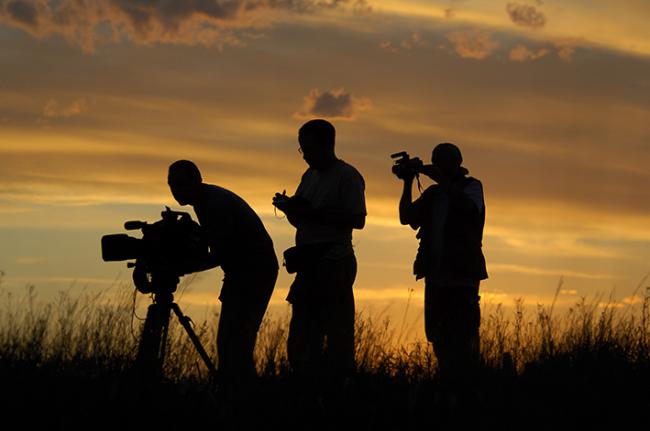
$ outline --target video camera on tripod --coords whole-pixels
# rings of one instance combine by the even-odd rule
[[[157,293],[156,289],[161,287],[160,281],[165,280],[164,285],[168,285],[167,281],[176,280],[173,292],[180,276],[196,271],[200,262],[205,262],[209,257],[209,248],[202,234],[202,230],[199,224],[192,220],[189,213],[173,211],[167,206],[166,210],[161,213],[161,219],[151,224],[143,221],[128,221],[123,225],[126,230],[141,230],[143,235],[141,239],[124,234],[112,234],[103,236],[101,240],[102,255],[103,261],[121,261],[135,259],[135,263],[131,262],[127,265],[133,269],[133,280],[138,291],[142,293]]]
[[[148,308],[140,340],[136,362],[136,367],[144,379],[154,382],[162,378],[171,311],[177,316],[212,376],[216,376],[216,370],[210,358],[191,325],[191,319],[184,315],[174,300],[173,294],[176,290],[180,276],[204,269],[204,264],[210,260],[209,249],[199,224],[192,220],[188,213],[172,211],[167,207],[161,214],[162,219],[151,224],[141,221],[127,221],[124,226],[126,230],[141,230],[144,236],[140,239],[124,234],[104,235],[101,240],[102,255],[103,261],[119,261],[135,259],[135,262],[129,262],[128,267],[133,268],[133,280],[137,290],[142,293],[152,293],[153,302]]]

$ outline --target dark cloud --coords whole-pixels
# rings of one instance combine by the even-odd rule
[[[356,13],[366,13],[371,10],[366,0],[143,0],[0,0],[0,23],[22,29],[34,36],[41,38],[53,35],[61,35],[70,41],[79,45],[87,52],[93,52],[98,40],[109,37],[102,34],[102,28],[109,27],[114,41],[124,37],[141,44],[162,43],[214,46],[236,45],[241,43],[235,31],[239,29],[249,30],[266,26],[271,18],[263,16],[265,11],[276,10],[291,13],[315,13],[319,11],[349,7]]]
[[[33,3],[23,0],[15,0],[7,3],[6,6],[6,11],[12,18],[18,22],[23,23],[27,25],[36,25],[37,23],[38,12]]]
[[[461,4],[467,1],[468,0],[449,0],[449,5],[448,7],[444,9],[444,17],[448,19],[451,19],[455,17],[460,5]]]
[[[321,93],[318,89],[312,89],[307,97],[305,98],[302,110],[294,114],[294,118],[307,119],[317,117],[335,118],[345,120],[355,120],[358,112],[367,109],[371,106],[371,101],[366,98],[356,98],[342,88],[335,90],[328,90]]]
[[[520,26],[532,28],[536,29],[545,26],[547,20],[545,15],[534,6],[516,3],[508,3],[506,7],[507,12],[514,23]]]

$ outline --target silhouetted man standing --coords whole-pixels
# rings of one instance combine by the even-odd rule
[[[278,263],[272,241],[259,217],[244,200],[232,192],[218,186],[203,183],[200,171],[192,161],[180,160],[173,163],[169,168],[168,183],[174,197],[180,205],[192,205],[206,237],[210,250],[210,262],[197,262],[197,271],[220,266],[225,274],[219,299],[222,303],[217,338],[218,370],[222,384],[229,390],[255,376],[253,353],[257,334],[277,279]]]
[[[420,243],[414,267],[416,279],[425,278],[425,329],[427,338],[432,344],[437,358],[440,376],[453,382],[468,378],[479,360],[479,337],[480,311],[478,294],[480,281],[487,278],[485,261],[482,251],[482,237],[485,218],[485,208],[482,185],[479,180],[467,176],[468,172],[462,165],[462,156],[459,148],[449,142],[436,145],[432,153],[432,165],[425,166],[422,171],[438,183],[425,190],[420,198],[412,203],[412,186],[415,172],[407,172],[402,176],[404,187],[399,208],[400,222],[419,230],[417,237]]]
[[[283,194],[274,196],[274,206],[286,213],[289,222],[296,228],[296,246],[285,253],[285,262],[290,272],[297,271],[287,299],[292,305],[292,313],[288,343],[288,354],[291,367],[299,374],[315,375],[323,362],[329,376],[337,380],[351,374],[354,369],[354,320],[355,312],[353,292],[353,284],[356,276],[357,264],[352,245],[352,230],[364,228],[366,212],[364,192],[365,188],[364,179],[356,169],[338,158],[335,153],[335,130],[333,124],[321,119],[308,121],[300,128],[298,137],[301,153],[309,167],[304,174],[294,196],[290,198]],[[328,348],[324,352],[324,339]]]

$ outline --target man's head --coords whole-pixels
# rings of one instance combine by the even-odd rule
[[[178,160],[170,165],[168,173],[168,184],[175,199],[181,205],[194,204],[197,200],[201,187],[202,181],[202,177],[198,168],[192,161],[184,160]]]
[[[435,168],[436,167],[448,178],[454,178],[460,175],[464,175],[467,171],[461,167],[463,160],[460,149],[455,145],[451,143],[440,143],[433,149],[431,161]]]
[[[326,166],[336,158],[334,149],[335,145],[335,129],[333,125],[327,121],[322,119],[316,119],[306,122],[299,130],[299,134],[298,138],[301,152],[306,163],[311,167],[315,169],[320,169]]]

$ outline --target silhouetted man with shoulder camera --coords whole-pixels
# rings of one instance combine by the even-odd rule
[[[178,160],[169,167],[168,182],[173,195],[180,205],[192,205],[210,248],[210,260],[197,263],[197,271],[220,266],[225,274],[219,299],[222,303],[217,338],[218,370],[221,384],[227,390],[231,390],[255,376],[253,353],[257,334],[276,282],[278,271],[278,263],[272,241],[259,217],[244,200],[232,192],[218,186],[203,183],[200,171],[192,161]]]
[[[284,252],[288,272],[297,274],[286,299],[292,304],[292,313],[288,343],[288,354],[291,367],[299,375],[312,377],[324,371],[336,382],[350,375],[354,370],[354,324],[355,312],[353,285],[356,276],[357,264],[352,245],[352,230],[364,228],[366,213],[364,192],[365,188],[364,179],[356,169],[337,157],[335,153],[335,130],[333,124],[321,119],[306,122],[299,130],[299,150],[308,166],[293,197],[277,193],[273,200],[274,205],[286,214],[289,221],[296,229],[296,246]]]
[[[486,264],[482,251],[482,237],[485,220],[485,208],[482,185],[479,180],[467,176],[468,172],[462,165],[462,154],[456,145],[443,143],[436,146],[432,153],[432,165],[422,166],[418,171],[429,176],[438,184],[428,187],[416,201],[412,202],[412,185],[417,170],[403,169],[397,176],[405,182],[399,208],[400,222],[419,230],[417,237],[420,243],[414,267],[416,279],[425,278],[425,328],[427,339],[432,343],[438,362],[440,376],[451,384],[469,380],[479,361],[479,327],[480,323],[479,290],[480,281],[487,278]]]

